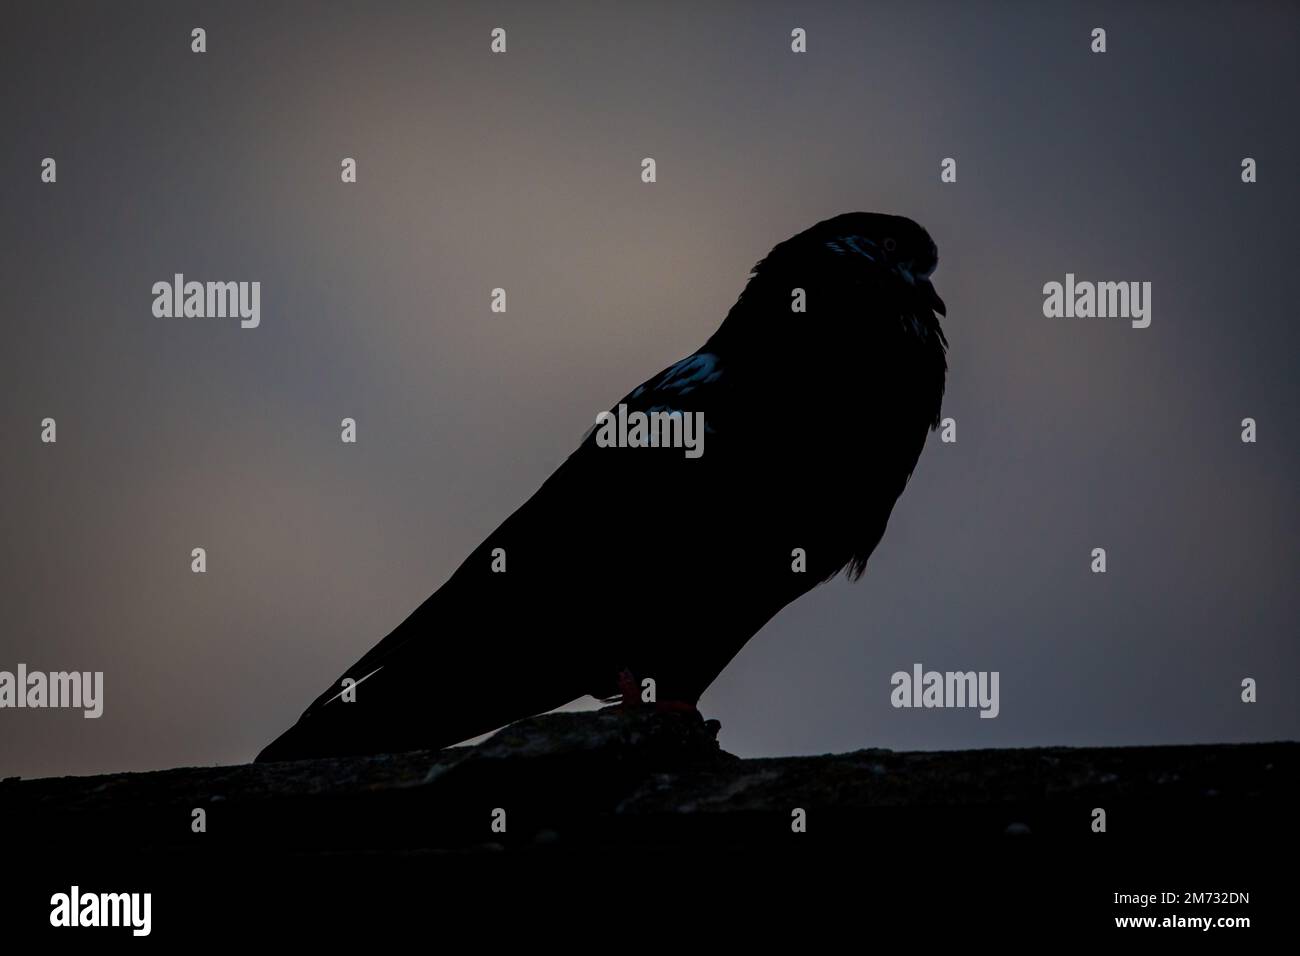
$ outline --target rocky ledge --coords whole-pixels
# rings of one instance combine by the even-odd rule
[[[834,840],[837,847],[861,843],[1023,837],[1096,840],[1100,808],[1111,839],[1271,839],[1287,822],[1300,794],[1300,743],[911,752],[870,749],[835,755],[743,760],[720,749],[717,723],[691,713],[609,709],[596,712],[549,714],[516,723],[478,746],[359,757],[0,782],[0,818],[11,824],[8,838],[69,847],[201,857],[212,852],[301,855],[490,853],[504,850],[597,852],[624,845],[656,850]]]

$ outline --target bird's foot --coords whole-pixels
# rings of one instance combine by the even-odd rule
[[[649,709],[659,712],[684,713],[699,712],[695,702],[686,700],[672,699],[657,700],[648,702],[642,699],[640,685],[631,671],[626,668],[619,672],[616,681],[621,696],[614,698],[607,698],[604,702],[616,704],[619,709]]]

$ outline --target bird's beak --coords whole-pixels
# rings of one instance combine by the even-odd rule
[[[945,304],[933,286],[929,279],[919,280],[917,284],[927,296],[928,302],[932,309],[940,315],[946,316],[946,309]]]

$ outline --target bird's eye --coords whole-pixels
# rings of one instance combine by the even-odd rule
[[[896,241],[892,238],[885,238],[882,245],[887,252],[893,252],[896,248]]]

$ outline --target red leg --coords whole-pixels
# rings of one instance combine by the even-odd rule
[[[641,698],[640,684],[630,670],[625,668],[617,674],[616,683],[621,696],[617,699],[617,706],[627,709],[645,706]],[[674,712],[683,713],[698,712],[697,704],[690,701],[674,699],[655,700],[649,707],[658,712]],[[610,698],[606,702],[612,702],[616,699]]]
[[[639,686],[635,678],[629,670],[625,668],[618,673],[617,680],[617,685],[621,695],[620,707],[632,707],[640,704]]]

